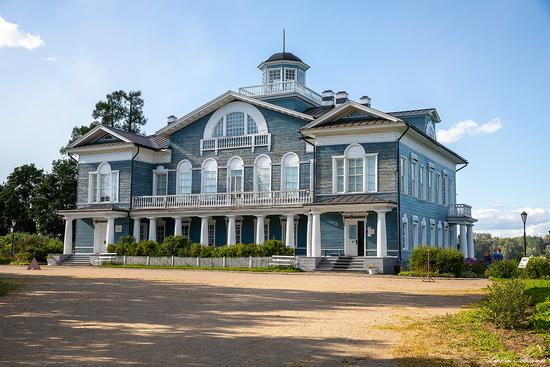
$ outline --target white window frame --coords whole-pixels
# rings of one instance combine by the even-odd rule
[[[427,225],[425,219],[423,218],[421,222],[421,239],[422,245],[428,245],[427,240]]]
[[[284,76],[283,73],[283,68],[281,67],[277,68],[271,68],[267,69],[267,84],[279,83],[282,82]],[[270,77],[270,72],[278,70],[279,72],[280,78],[278,79],[271,80]]]
[[[406,251],[409,250],[409,246],[408,225],[408,218],[406,214],[403,214],[401,223],[401,227],[402,249]]]
[[[182,227],[181,232],[182,236],[186,237],[186,238],[190,239],[190,237],[191,231],[190,233],[191,226],[190,219],[185,219],[183,220],[182,221]],[[187,235],[186,233],[187,231]]]
[[[365,153],[363,146],[357,143],[349,144],[344,153],[344,155],[332,156],[332,190],[333,194],[371,193],[378,192],[378,153]],[[349,159],[363,159],[363,191],[349,191]],[[338,177],[337,170],[337,165],[338,161],[343,161],[344,171],[344,178],[343,191],[339,191],[337,181]],[[374,158],[374,190],[368,190],[368,176],[370,173],[368,170],[368,160]],[[351,154],[352,148],[360,148],[361,150],[359,154],[355,153]]]
[[[444,230],[443,245],[444,247],[448,247],[449,245],[449,226],[448,222],[444,222]]]
[[[284,70],[284,76],[283,74],[284,81],[297,81],[297,68],[291,68],[285,67]],[[294,71],[294,78],[292,79],[287,79],[287,75],[286,74],[287,70],[290,71]]]
[[[438,172],[436,173],[435,174],[434,197],[435,201],[437,204],[441,204],[441,184],[442,178],[441,173]]]
[[[168,185],[169,177],[168,170],[161,166],[160,166],[156,168],[158,169],[153,170],[153,186],[152,195],[155,196],[164,196],[168,195]],[[159,175],[166,175],[165,194],[166,195],[158,195],[157,192],[158,184],[157,180]]]
[[[211,172],[215,172],[216,191],[214,192],[207,192],[211,194],[219,192],[218,191],[218,166],[217,161],[213,158],[209,158],[205,160],[204,160],[202,165],[201,168],[201,193],[208,193],[206,192],[205,191],[205,172],[207,172],[205,169],[209,161],[210,162],[214,162],[215,168],[214,170],[209,170],[208,172],[213,171]]]
[[[267,192],[271,192],[272,184],[272,163],[271,159],[268,155],[262,154],[258,156],[257,156],[254,162],[254,178],[253,180],[254,192],[260,192],[259,188],[258,187],[259,182],[258,177],[259,173],[259,167],[258,162],[259,164],[260,159],[267,158],[269,170],[269,181],[268,179],[269,185],[268,190],[262,191],[263,193]]]
[[[432,167],[428,167],[427,174],[426,187],[427,185],[427,195],[426,200],[431,202],[435,202],[434,197],[434,170]]]
[[[400,159],[400,192],[403,194],[409,194],[408,180],[408,161],[406,156],[401,156]]]
[[[413,228],[412,226],[413,232],[413,248],[417,248],[419,245],[419,230],[420,230],[418,217],[416,216],[412,216],[413,224]]]
[[[228,160],[227,169],[227,192],[236,193],[243,192],[244,190],[244,163],[241,157],[237,156],[234,156]],[[241,176],[240,177],[240,183],[241,189],[236,191],[232,184],[231,179],[232,179],[231,172],[233,170],[239,170],[237,169],[233,169],[234,164],[240,165]]]
[[[88,203],[115,203],[119,202],[120,198],[120,170],[112,170],[111,165],[106,162],[100,163],[95,171],[88,173]],[[100,183],[100,178],[101,174],[110,174],[110,201],[100,201],[101,191]],[[96,188],[95,198],[93,197],[92,192],[92,183],[95,182]],[[109,173],[99,173],[105,167],[107,167]]]
[[[431,219],[429,221],[430,240],[430,244],[431,246],[435,246],[437,245],[436,240],[436,225],[435,220]]]
[[[426,197],[426,166],[420,165],[419,172],[419,187],[420,199],[424,200]]]
[[[292,152],[287,152],[281,159],[281,191],[288,190],[300,190],[300,162],[299,157],[296,153]],[[292,167],[296,167],[298,172],[297,177],[297,189],[287,189],[287,179],[286,170]],[[295,158],[296,160],[296,164],[285,164],[285,160],[290,157]]]
[[[418,197],[418,178],[419,174],[418,169],[418,162],[415,158],[411,158],[411,176],[412,196],[414,197]]]
[[[210,220],[208,224],[208,246],[216,246],[216,223],[214,220]]]
[[[193,174],[192,165],[190,161],[188,160],[183,160],[179,162],[179,163],[176,170],[176,194],[180,195],[183,194],[191,194],[193,189]],[[189,192],[182,192],[181,187],[181,177],[180,177],[182,173],[188,173],[186,172],[190,173],[191,177],[191,184]]]

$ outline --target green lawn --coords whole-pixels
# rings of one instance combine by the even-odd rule
[[[467,310],[451,315],[440,317],[426,321],[416,322],[402,328],[405,337],[402,345],[395,350],[403,366],[422,366],[426,365],[435,366],[528,366],[533,365],[533,360],[541,361],[550,356],[550,280],[523,280],[526,287],[526,292],[531,298],[534,308],[528,311],[532,314],[529,324],[523,330],[506,330],[498,329],[484,320],[481,314],[481,303],[473,305]],[[534,328],[533,320],[537,319],[539,328]]]
[[[128,265],[114,264],[104,264],[103,267],[130,268],[157,269],[163,269],[198,270],[203,270],[226,271],[236,271],[259,272],[301,272],[301,270],[296,268],[288,267],[258,267],[254,268],[226,267],[207,267],[185,266],[176,266],[138,265],[134,265],[126,264]]]

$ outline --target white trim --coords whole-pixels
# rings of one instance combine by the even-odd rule
[[[205,185],[204,186],[205,180],[205,174],[204,176],[205,171],[205,167],[208,161],[209,162],[214,162],[215,166],[215,173],[216,173],[215,177],[216,185],[216,189],[215,193],[219,192],[218,191],[218,166],[217,161],[213,158],[209,158],[205,160],[204,160],[201,166],[201,193],[205,193],[204,189]]]
[[[257,170],[258,166],[257,163],[259,159],[265,157],[268,159],[269,165],[269,190],[267,191],[271,191],[272,183],[272,161],[270,157],[265,154],[261,154],[256,157],[254,161],[253,180],[253,184],[254,192],[261,192],[258,188],[257,176],[258,174]]]
[[[188,166],[189,171],[187,171],[191,173],[191,189],[189,193],[191,193],[192,191],[193,176],[192,178],[193,170],[192,163],[188,160],[186,159],[182,159],[178,164],[176,170],[176,194],[183,194],[180,189],[180,180],[181,182],[180,174],[186,171],[183,171],[183,167],[184,165]]]
[[[285,171],[286,167],[297,167],[298,169],[298,185],[297,189],[300,189],[300,172],[301,174],[299,155],[293,152],[286,152],[281,159],[281,165],[280,163],[281,171],[281,177],[280,181],[281,185],[280,189],[282,190],[286,190],[286,173]],[[290,157],[288,156],[294,156],[297,160],[297,164],[295,165],[296,166],[292,165],[285,166],[284,162],[287,157]]]
[[[99,203],[101,204],[116,203],[120,202],[120,170],[112,170],[111,165],[107,162],[101,162],[97,167],[96,171],[88,172],[88,203]],[[101,201],[101,188],[100,175],[103,174],[110,174],[110,201]],[[96,188],[96,196],[95,201],[92,200],[91,185],[93,180],[92,176],[95,176]],[[116,185],[117,191],[115,196],[114,184],[115,182],[113,178],[115,174],[117,178]],[[100,172],[104,167],[108,167],[108,171],[104,172]],[[116,196],[116,200],[112,199]]]
[[[401,221],[401,233],[402,249],[405,250],[409,250],[409,235],[408,218],[406,214],[403,214]],[[406,231],[404,231],[404,225],[406,225]]]
[[[332,156],[332,190],[333,194],[343,194],[366,193],[371,193],[378,192],[378,153],[365,153],[364,147],[362,145],[354,143],[347,146],[344,152],[344,155],[338,156]],[[363,158],[363,191],[358,191],[354,192],[348,191],[349,181],[349,159],[359,159]],[[375,184],[374,190],[368,190],[368,159],[374,157],[375,168],[374,169],[374,186]],[[337,163],[339,160],[343,160],[344,170],[344,174],[343,191],[338,191],[337,182]],[[354,147],[360,152],[353,152]]]
[[[133,142],[114,131],[103,125],[99,125],[94,128],[67,146],[67,149],[72,148],[81,143],[92,137],[94,134],[100,130],[102,130],[107,133],[116,137],[124,142],[133,144]]]
[[[179,118],[174,122],[157,131],[156,135],[169,135],[194,122],[202,117],[235,100],[249,103],[253,105],[289,115],[295,117],[308,121],[312,121],[314,119],[312,116],[266,102],[231,91],[228,91],[196,109],[192,111],[184,116]]]
[[[226,167],[226,191],[229,192],[244,192],[244,162],[242,158],[238,156],[232,156],[228,161]],[[234,188],[231,187],[231,162],[233,161],[237,161],[240,163],[241,173],[242,171],[241,178],[241,190],[239,191],[234,191]]]
[[[244,135],[249,135],[247,131],[247,114],[256,122],[258,133],[269,133],[267,123],[263,115],[256,107],[251,104],[238,101],[239,102],[231,102],[225,105],[214,112],[209,119],[204,130],[203,139],[209,139],[214,138],[213,133],[220,119],[223,119],[224,123],[224,138],[226,135],[226,124],[225,122],[227,113],[239,112],[244,113]]]

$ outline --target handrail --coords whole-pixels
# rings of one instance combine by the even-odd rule
[[[309,189],[304,189],[300,190],[283,190],[277,191],[255,192],[217,193],[186,194],[157,196],[139,196],[133,198],[135,209],[187,208],[222,207],[270,206],[278,206],[295,205],[311,203],[313,198]]]
[[[470,205],[464,204],[450,204],[449,207],[449,216],[460,217],[471,217],[472,213],[472,208]]]
[[[271,148],[271,133],[258,133],[256,134],[252,134],[236,136],[231,136],[208,138],[200,140],[200,153],[202,157],[203,151],[213,151],[217,154],[218,150],[244,148],[251,148],[253,153],[256,147],[267,146],[269,151]]]
[[[270,96],[290,93],[295,92],[300,94],[320,104],[322,103],[322,96],[304,85],[295,81],[278,81],[280,82],[269,83],[239,88],[239,93],[245,95],[253,97]]]

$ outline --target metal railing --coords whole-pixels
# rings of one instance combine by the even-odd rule
[[[322,103],[322,96],[310,89],[306,87],[302,84],[295,81],[284,81],[280,82],[277,82],[239,88],[239,93],[244,95],[253,97],[272,96],[291,93],[298,93],[320,104]]]
[[[449,216],[456,217],[471,217],[472,213],[472,207],[468,205],[464,204],[450,204],[449,207]]]
[[[256,147],[263,146],[267,146],[270,151],[271,147],[271,133],[260,133],[256,134],[237,136],[218,137],[200,140],[200,153],[202,157],[203,151],[213,151],[217,154],[218,150],[242,148],[251,148],[253,153]]]
[[[177,195],[155,196],[141,196],[133,198],[135,209],[185,208],[227,207],[279,206],[306,204],[312,202],[311,190],[292,190],[278,191],[256,192],[222,193],[183,194]]]

